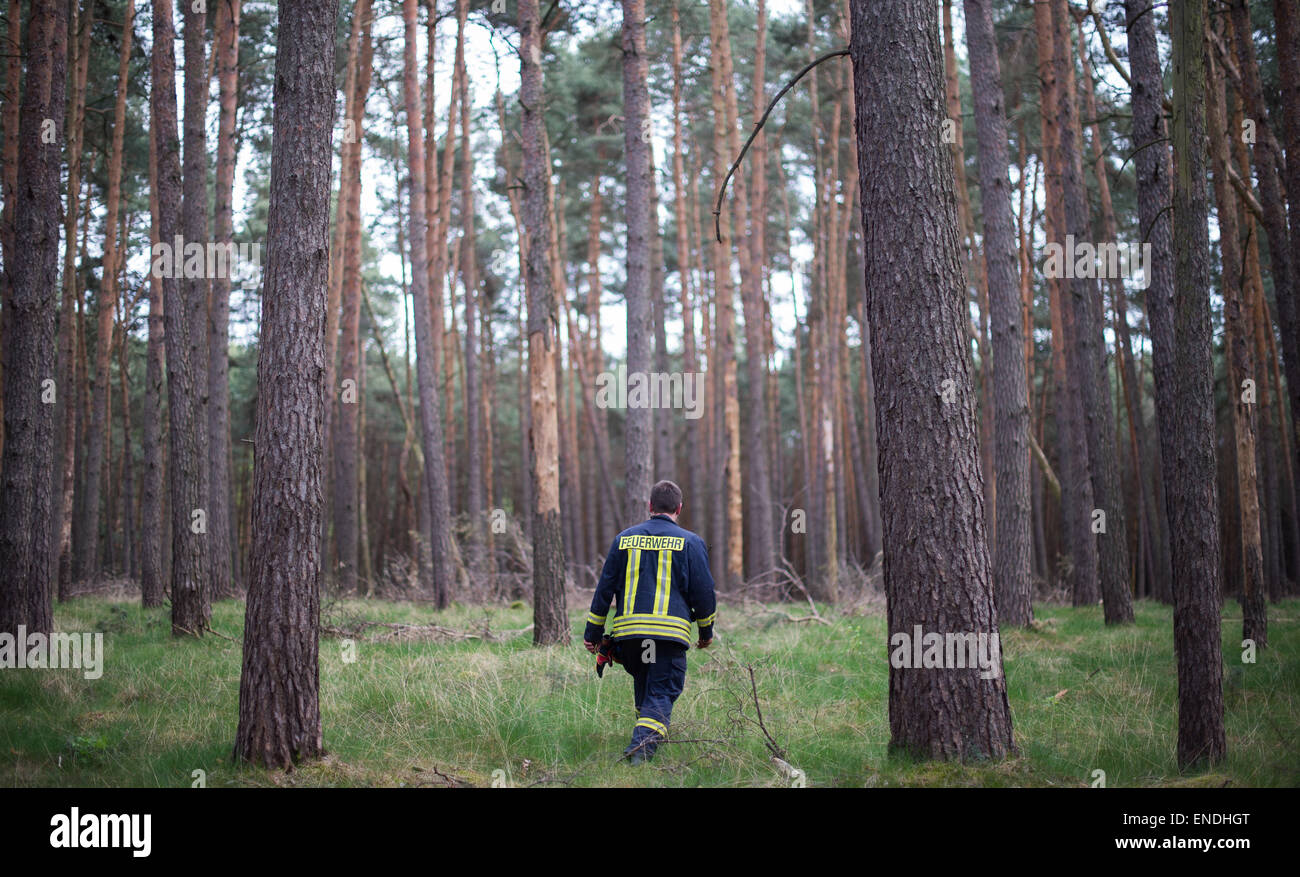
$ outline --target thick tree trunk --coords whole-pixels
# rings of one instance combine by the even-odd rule
[[[558,354],[558,325],[548,256],[551,218],[547,211],[547,180],[550,174],[544,141],[544,91],[541,51],[540,17],[537,0],[518,0],[521,70],[521,145],[523,154],[524,220],[528,238],[525,282],[528,299],[529,373],[531,416],[531,452],[534,486],[533,533],[534,645],[567,644],[571,636],[565,603],[565,563],[559,505],[557,415],[554,359]]]
[[[1209,283],[1208,198],[1206,187],[1206,157],[1208,150],[1205,121],[1206,79],[1204,56],[1205,12],[1203,0],[1190,0],[1170,7],[1174,94],[1171,136],[1175,159],[1173,206],[1175,270],[1175,406],[1176,418],[1161,425],[1175,436],[1178,454],[1170,458],[1171,467],[1166,472],[1173,529],[1174,585],[1174,637],[1179,679],[1179,721],[1177,760],[1180,769],[1220,762],[1226,755],[1222,682],[1219,558]]]
[[[290,769],[294,764],[323,754],[319,699],[319,597],[322,572],[320,533],[326,509],[322,492],[326,410],[324,311],[328,295],[329,216],[335,88],[333,70],[337,0],[282,0],[275,68],[274,119],[266,268],[259,349],[254,518],[235,757],[271,768]],[[415,0],[407,0],[410,38]]]
[[[944,117],[942,60],[937,32],[937,8],[928,0],[852,0],[852,53],[857,114],[856,128],[865,246],[865,270],[879,421],[882,506],[885,510],[884,569],[889,631],[913,636],[917,625],[931,632],[961,632],[992,637],[998,630],[986,540],[973,384],[965,348],[965,311],[951,161],[936,133]],[[891,747],[936,759],[999,758],[1014,752],[1010,711],[998,653],[986,675],[975,669],[890,668]]]
[[[6,264],[11,280],[7,342],[4,350],[5,406],[5,439],[0,480],[0,569],[5,570],[0,591],[0,632],[15,634],[22,624],[30,632],[51,633],[53,623],[50,599],[51,546],[50,531],[53,467],[54,393],[61,392],[71,401],[72,387],[54,385],[54,348],[57,281],[60,162],[62,148],[67,44],[66,3],[59,0],[32,0],[24,48],[28,61],[19,119],[19,161],[14,215],[15,236],[23,245]],[[55,120],[53,139],[47,142],[45,120]]]
[[[1025,374],[1020,286],[1011,207],[1005,120],[996,40],[990,8],[983,0],[965,0],[964,5],[977,135],[984,237],[983,246],[987,270],[992,337],[995,459],[997,487],[997,521],[993,576],[999,620],[1002,624],[1025,626],[1032,621],[1030,554],[1029,407]]]
[[[986,526],[991,554],[996,546],[996,513],[997,485],[994,455],[995,442],[994,413],[989,322],[990,316],[987,268],[980,257],[974,234],[974,222],[965,170],[964,126],[955,49],[955,40],[951,17],[952,0],[943,0],[942,19],[947,117],[954,123],[953,136],[949,145],[952,156],[957,197],[960,242],[968,283],[973,284],[980,316],[978,330],[974,335],[979,362],[978,377],[980,400],[977,408],[979,421],[981,470],[984,482]]]

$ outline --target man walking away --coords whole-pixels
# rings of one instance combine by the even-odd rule
[[[684,688],[692,621],[698,626],[698,648],[707,648],[712,643],[716,602],[706,546],[700,537],[675,523],[682,508],[682,491],[672,480],[655,483],[650,496],[648,520],[622,531],[611,545],[588,616],[583,642],[588,651],[597,653],[611,604],[616,603],[611,632],[615,657],[633,677],[635,706],[639,716],[624,754],[634,765],[650,760],[667,732],[673,705]]]

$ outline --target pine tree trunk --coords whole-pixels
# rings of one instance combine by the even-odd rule
[[[989,326],[990,315],[987,271],[974,237],[974,222],[965,171],[964,129],[951,12],[951,0],[943,0],[942,20],[944,39],[945,93],[948,118],[954,123],[952,139],[950,143],[958,203],[959,233],[967,277],[974,286],[980,315],[978,332],[975,337],[979,360],[978,376],[980,397],[978,409],[980,433],[980,457],[984,486],[986,526],[991,554],[996,546],[996,508],[997,486],[994,453],[995,440],[994,409]]]
[[[329,224],[334,106],[334,42],[338,0],[282,0],[275,68],[274,120],[266,265],[259,350],[254,518],[235,757],[270,768],[290,769],[296,763],[323,755],[319,697],[319,599],[322,574],[321,529],[326,510],[323,494],[326,405],[324,320],[320,318],[328,297]],[[416,0],[406,0],[410,39]]]
[[[21,52],[13,50],[22,45],[22,0],[9,0],[6,5],[6,40],[11,49],[6,55],[6,70],[3,93],[0,97],[0,123],[3,127],[4,138],[0,148],[0,184],[3,190],[3,211],[0,215],[0,256],[6,265],[12,265],[16,255],[15,224],[15,203],[17,195],[19,128],[19,113],[23,56]],[[0,270],[0,350],[7,348],[8,326],[8,314],[12,305],[12,279],[11,270]],[[0,354],[0,455],[3,451],[4,431],[3,417],[4,403],[4,357]]]
[[[360,494],[360,419],[365,400],[360,391],[363,367],[362,344],[360,333],[361,289],[361,231],[360,210],[362,133],[371,73],[371,5],[369,0],[360,0],[354,11],[353,31],[350,41],[350,91],[346,99],[338,220],[342,233],[340,284],[340,350],[339,379],[331,387],[331,399],[338,400],[331,431],[335,469],[333,492],[334,528],[338,588],[345,593],[355,591],[359,552]]]
[[[204,278],[177,279],[176,260],[185,254],[172,252],[173,270],[162,272],[168,340],[166,345],[170,423],[170,487],[172,550],[171,600],[173,634],[203,635],[210,617],[209,589],[210,575],[207,510],[208,482],[206,390],[207,337],[204,331],[207,295]],[[186,52],[185,191],[183,217],[181,165],[177,139],[172,9],[166,0],[154,0],[153,104],[156,128],[161,246],[171,248],[183,231],[186,243],[206,244],[206,152],[203,119],[206,108],[207,84],[202,27],[205,15],[186,6],[185,47]]]
[[[1066,283],[1061,277],[1047,277],[1052,321],[1052,356],[1055,412],[1060,458],[1062,497],[1061,504],[1062,544],[1069,563],[1068,586],[1075,606],[1094,605],[1098,598],[1098,558],[1096,540],[1090,529],[1090,514],[1094,507],[1081,400],[1076,376],[1067,357],[1072,345]],[[1038,70],[1041,85],[1042,123],[1042,162],[1045,169],[1046,210],[1045,215],[1046,241],[1063,243],[1067,228],[1062,181],[1059,118],[1052,110],[1059,105],[1062,85],[1054,58],[1055,36],[1051,6],[1047,2],[1034,4]]]
[[[1173,109],[1171,133],[1175,163],[1173,210],[1175,269],[1174,336],[1177,344],[1174,359],[1176,418],[1161,425],[1173,434],[1179,452],[1166,473],[1173,527],[1174,587],[1174,638],[1179,680],[1179,720],[1177,762],[1180,769],[1220,762],[1226,755],[1222,677],[1218,525],[1215,451],[1208,225],[1209,202],[1206,187],[1206,78],[1204,62],[1205,12],[1203,0],[1170,6],[1170,35],[1173,46]]]
[[[410,259],[412,267],[411,284],[417,353],[416,358],[423,457],[423,480],[420,503],[427,509],[427,526],[421,534],[430,554],[431,576],[430,586],[439,610],[449,605],[452,580],[452,536],[439,393],[433,356],[431,317],[426,273],[418,269],[426,260],[426,218],[423,137],[416,40],[417,0],[403,0],[405,40],[404,59],[404,89],[408,134],[408,160],[410,167],[410,207],[408,212]]]
[[[544,88],[541,61],[541,25],[537,0],[518,0],[521,70],[521,145],[523,154],[524,220],[528,238],[525,283],[528,297],[529,375],[531,415],[531,451],[534,503],[533,539],[534,645],[567,644],[571,636],[565,604],[565,562],[559,505],[558,462],[559,452],[554,359],[558,354],[558,328],[551,272],[548,260],[549,217],[547,211],[547,180],[550,174],[544,141]]]
[[[71,401],[72,386],[52,386],[57,281],[59,192],[67,49],[66,3],[55,0],[32,0],[24,46],[27,69],[20,110],[18,170],[14,216],[15,238],[23,243],[6,267],[11,279],[7,341],[4,352],[5,404],[5,440],[0,478],[0,568],[5,571],[0,591],[0,632],[15,634],[21,624],[30,632],[51,633],[53,623],[49,590],[51,569],[50,533],[53,478],[54,416],[51,393],[61,392]],[[45,142],[46,119],[55,119],[54,142]]]
[[[229,368],[229,305],[231,273],[217,271],[212,278],[207,322],[208,352],[209,511],[208,524],[211,549],[211,594],[213,598],[234,596],[235,588],[232,560],[231,467]],[[238,35],[242,0],[217,0],[216,8],[214,61],[219,81],[219,110],[216,179],[214,194],[214,243],[233,253],[233,187],[237,155],[236,124],[238,77]]]
[[[884,510],[884,570],[889,632],[913,635],[915,627],[996,635],[997,621],[986,540],[973,383],[965,347],[966,314],[951,159],[938,136],[944,113],[942,57],[937,36],[937,8],[928,0],[852,0],[852,52],[867,292],[879,421],[882,506]],[[891,747],[924,757],[949,759],[1000,758],[1014,752],[1011,719],[999,654],[988,680],[977,670],[890,669]]]
[[[713,242],[716,362],[721,381],[716,404],[720,406],[718,447],[715,456],[715,500],[722,514],[715,513],[715,524],[710,555],[715,567],[714,579],[723,590],[739,583],[743,575],[743,533],[740,464],[739,408],[735,353],[734,291],[731,275],[731,235],[725,218],[722,224],[723,243]],[[727,128],[726,97],[734,89],[726,4],[721,0],[710,0],[711,88],[713,116],[713,160],[714,186],[720,185],[732,161]]]
[[[465,295],[464,318],[464,374],[465,378],[464,413],[466,422],[467,490],[467,510],[469,518],[469,534],[467,560],[471,569],[477,572],[482,562],[484,495],[483,433],[478,345],[479,328],[478,305],[479,288],[475,239],[475,216],[473,182],[473,157],[470,140],[471,94],[469,90],[463,34],[468,12],[468,0],[457,0],[458,37],[456,55],[456,63],[463,86],[460,108],[462,153],[461,158],[461,220],[463,227],[460,243],[460,268]]]
[[[650,285],[651,257],[650,170],[648,68],[645,39],[645,0],[622,0],[622,56],[625,160],[626,164],[626,326],[627,370],[629,385],[639,375],[649,378],[652,368],[652,310]],[[653,415],[649,405],[637,405],[629,398],[625,423],[625,492],[620,527],[630,526],[645,518],[652,484],[652,448]]]
[[[983,245],[988,283],[992,340],[995,464],[997,486],[996,531],[993,577],[999,621],[1008,626],[1028,626],[1032,621],[1030,561],[1029,405],[1026,385],[1020,288],[1008,176],[1007,138],[996,39],[991,13],[984,0],[964,0],[964,10],[977,134],[984,238]]]
[[[1074,317],[1075,335],[1070,351],[1082,406],[1095,508],[1086,510],[1092,529],[1096,534],[1100,586],[1106,624],[1125,624],[1133,622],[1127,526],[1117,463],[1116,431],[1103,331],[1101,296],[1095,279],[1076,276],[1068,283],[1069,297],[1068,312]],[[1080,121],[1075,97],[1068,0],[1053,0],[1053,14],[1056,33],[1055,56],[1058,73],[1058,144],[1065,202],[1066,232],[1080,242],[1090,238],[1087,199],[1082,172],[1082,158],[1078,148]]]
[[[741,294],[745,341],[746,398],[745,403],[748,420],[744,453],[743,560],[750,580],[768,581],[774,577],[777,564],[773,539],[771,475],[770,471],[763,331],[762,248],[759,242],[766,231],[766,213],[759,201],[751,201],[746,173],[738,173],[734,178],[734,226],[741,271]],[[740,123],[737,94],[733,82],[730,39],[725,14],[720,20],[722,27],[719,49],[722,79],[726,84],[725,100],[727,149],[732,157],[740,154]],[[754,100],[762,101],[761,48],[756,56],[755,81],[759,86]],[[756,182],[762,170],[756,154],[750,172]],[[762,40],[765,33],[761,30],[755,39]]]
[[[1300,433],[1300,336],[1300,267],[1297,263],[1300,258],[1300,159],[1286,162],[1283,181],[1289,206],[1290,226],[1289,248],[1292,286],[1289,291],[1275,289],[1291,406],[1293,436]],[[1272,0],[1277,31],[1275,41],[1279,82],[1281,87],[1282,132],[1286,158],[1300,157],[1300,7],[1295,0]],[[1293,469],[1300,464],[1300,441],[1290,457]],[[1300,512],[1300,490],[1293,490],[1292,499]],[[1295,559],[1300,565],[1300,553]]]
[[[1240,543],[1242,586],[1238,597],[1243,611],[1243,639],[1253,640],[1258,648],[1267,645],[1267,617],[1256,454],[1255,396],[1248,395],[1247,380],[1254,382],[1253,321],[1243,311],[1243,278],[1236,198],[1227,175],[1231,162],[1225,106],[1226,96],[1222,73],[1211,63],[1207,93],[1207,123],[1219,228],[1228,384],[1236,472],[1228,482],[1235,489],[1239,515],[1227,521]]]
[[[1110,284],[1114,301],[1114,329],[1119,349],[1119,361],[1116,365],[1122,382],[1132,441],[1136,448],[1134,479],[1137,489],[1137,507],[1140,543],[1149,552],[1152,577],[1158,580],[1157,589],[1167,592],[1169,588],[1169,563],[1167,534],[1160,523],[1167,518],[1163,479],[1145,462],[1154,459],[1149,436],[1142,413],[1141,390],[1133,363],[1133,349],[1128,322],[1128,304],[1122,277],[1113,277]],[[1082,27],[1079,27],[1079,54],[1085,86],[1085,111],[1091,122],[1092,149],[1102,218],[1102,241],[1117,242],[1118,236],[1107,173],[1108,166],[1097,111],[1092,73],[1086,51]]]
[[[108,380],[98,372],[101,362],[106,370],[109,359],[108,350],[100,354],[104,318],[111,334],[112,316],[110,307],[106,316],[97,321],[96,376],[90,417],[78,413],[77,429],[85,432],[83,484],[77,521],[72,531],[74,561],[73,580],[85,581],[99,572],[98,546],[100,498],[104,481],[104,451],[107,426]],[[68,163],[67,208],[64,215],[65,233],[63,282],[68,295],[79,300],[84,290],[78,288],[77,251],[78,215],[84,209],[80,199],[85,132],[86,87],[93,10],[90,3],[81,11],[74,3],[70,20],[76,35],[75,43],[71,44],[71,90],[68,109]],[[85,324],[80,319],[78,344],[85,345]],[[89,383],[78,381],[78,393],[85,393]],[[81,226],[83,236],[88,233],[87,223]],[[60,601],[67,594],[61,590]]]
[[[1138,195],[1138,222],[1151,246],[1151,279],[1146,291],[1146,309],[1151,333],[1158,455],[1155,464],[1165,486],[1167,520],[1161,523],[1169,536],[1172,575],[1177,576],[1177,564],[1173,562],[1173,523],[1179,519],[1169,498],[1170,483],[1167,466],[1174,466],[1176,432],[1170,426],[1180,418],[1175,406],[1174,265],[1172,228],[1169,212],[1172,173],[1164,113],[1163,78],[1150,4],[1140,0],[1126,0],[1126,7],[1133,96],[1132,136]],[[1160,579],[1156,579],[1156,599],[1172,602],[1172,579],[1168,591]]]
[[[149,305],[144,406],[145,419],[142,430],[143,475],[141,497],[141,538],[140,542],[142,605],[146,608],[160,607],[163,602],[166,574],[163,552],[164,524],[164,473],[162,445],[165,317],[163,284],[159,273],[151,271],[149,279]],[[161,232],[158,189],[156,117],[151,109],[149,145],[150,235],[151,247],[159,244]]]

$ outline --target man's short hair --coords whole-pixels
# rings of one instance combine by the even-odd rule
[[[682,504],[682,492],[679,486],[670,480],[661,480],[654,485],[651,491],[650,498],[651,509],[653,513],[664,513],[671,514],[676,513]]]

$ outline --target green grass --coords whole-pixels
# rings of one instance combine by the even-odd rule
[[[356,661],[345,663],[343,639],[326,635],[321,642],[321,706],[327,758],[285,775],[231,763],[237,711],[240,645],[218,637],[172,638],[166,610],[143,610],[134,604],[86,596],[56,607],[56,627],[66,631],[106,631],[103,677],[89,681],[77,670],[0,670],[0,784],[7,786],[189,786],[195,770],[205,771],[207,786],[316,785],[510,785],[783,786],[792,783],[773,763],[755,722],[746,664],[753,666],[765,725],[810,786],[1088,786],[1100,768],[1108,786],[1300,786],[1300,600],[1269,606],[1271,643],[1252,665],[1241,663],[1239,608],[1225,604],[1223,631],[1228,759],[1211,770],[1180,775],[1174,763],[1177,706],[1170,609],[1139,602],[1136,626],[1107,630],[1098,610],[1039,605],[1035,630],[1003,631],[1002,646],[1019,756],[996,764],[920,763],[888,752],[886,620],[880,615],[841,615],[823,608],[831,626],[793,622],[766,607],[721,607],[719,644],[707,652],[692,649],[686,687],[673,713],[672,738],[651,765],[635,768],[617,762],[632,727],[631,679],[617,666],[599,680],[581,644],[538,649],[528,633],[505,640],[393,640],[385,628],[369,628],[356,642]],[[345,617],[445,627],[475,633],[524,628],[531,620],[528,607],[455,607],[441,614],[411,603],[351,602],[341,607]],[[213,628],[239,640],[244,604],[228,601],[214,606]],[[585,605],[570,613],[578,632]]]

